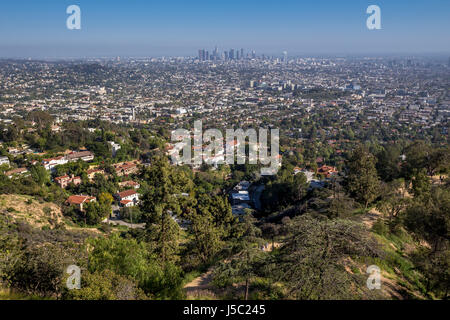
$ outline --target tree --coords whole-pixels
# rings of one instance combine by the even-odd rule
[[[30,172],[31,176],[36,183],[40,186],[42,187],[44,184],[50,181],[50,176],[47,170],[41,165],[34,165],[30,168]]]
[[[418,236],[428,241],[431,245],[433,253],[439,251],[445,250],[448,246],[449,242],[450,222],[450,193],[448,189],[440,188],[433,188],[430,197],[429,201],[420,201],[422,200],[412,202],[406,211],[404,225]]]
[[[181,296],[181,270],[173,264],[161,261],[158,256],[147,244],[131,239],[120,238],[116,233],[107,238],[101,238],[91,239],[87,242],[92,249],[89,255],[89,262],[88,269],[90,273],[95,273],[109,270],[117,274],[136,281],[139,287],[147,294],[153,295],[157,298],[179,299]]]
[[[366,288],[364,276],[348,273],[345,268],[345,261],[350,257],[378,257],[381,252],[377,243],[365,229],[362,225],[350,221],[337,219],[330,220],[326,218],[316,219],[307,214],[292,219],[290,226],[290,234],[277,255],[268,272],[274,276],[276,280],[283,281],[288,290],[288,297],[296,299],[353,299],[359,297],[369,297],[370,294]]]
[[[15,288],[20,290],[29,294],[37,294],[43,296],[59,297],[63,290],[64,282],[64,272],[67,267],[72,264],[77,264],[78,248],[73,246],[62,246],[55,244],[45,243],[39,246],[28,246],[25,248],[20,261],[12,272],[11,282]]]
[[[193,241],[192,243],[196,256],[198,256],[203,263],[207,263],[222,247],[223,243],[222,238],[222,234],[221,230],[217,228],[213,221],[213,217],[209,211],[204,211],[192,214],[190,217],[191,223],[189,227],[189,231],[193,236]]]
[[[399,147],[395,145],[388,145],[383,148],[381,152],[378,153],[377,158],[378,160],[376,164],[376,168],[381,177],[385,181],[391,181],[398,178],[400,174],[400,158],[401,152]]]
[[[26,119],[27,120],[35,122],[38,129],[41,129],[52,124],[54,120],[52,116],[47,112],[39,110],[35,110],[27,114]]]
[[[423,199],[423,193],[419,192],[419,198],[413,201],[406,211],[404,220],[404,224],[409,231],[412,231],[416,238],[425,240],[429,243],[429,247],[424,246],[414,253],[412,258],[417,268],[421,271],[425,278],[425,288],[427,294],[433,293],[446,300],[449,296],[450,282],[449,266],[450,262],[449,248],[450,244],[450,192],[447,185],[442,188],[436,187],[432,188],[429,197],[425,202]]]
[[[183,171],[176,173],[174,168],[170,166],[166,158],[158,158],[154,160],[153,165],[145,169],[141,176],[147,181],[149,186],[142,199],[141,208],[146,225],[147,235],[148,240],[153,241],[163,262],[169,261],[173,261],[178,250],[180,229],[174,217],[181,215],[182,211],[180,205],[180,196],[183,192],[190,191],[192,183]]]
[[[422,202],[425,202],[429,200],[431,195],[431,185],[430,178],[428,177],[425,169],[417,170],[413,177],[412,182],[412,189],[414,196],[415,199]]]
[[[379,188],[379,180],[375,166],[376,160],[372,154],[367,149],[359,145],[353,153],[347,163],[348,169],[347,184],[347,188],[351,195],[355,197],[357,201],[363,204],[366,209],[371,202],[378,196]]]
[[[111,206],[113,201],[113,198],[111,194],[106,192],[102,192],[104,193],[100,193],[98,197],[98,201],[100,209],[100,213],[103,218],[104,218],[110,215],[112,210]]]
[[[408,199],[404,197],[402,190],[404,187],[404,179],[398,179],[384,185],[382,189],[381,201],[377,204],[377,208],[384,214],[388,217],[389,222],[391,229],[397,224],[399,218],[401,213],[407,208],[408,203]]]
[[[22,246],[21,241],[17,235],[10,233],[7,227],[9,223],[5,216],[1,216],[0,219],[0,287],[8,287],[10,281],[14,271],[17,266],[20,265],[22,259],[23,251],[20,250]]]
[[[264,223],[261,227],[262,232],[265,236],[270,238],[272,243],[272,248],[274,248],[275,239],[281,232],[281,226],[277,224],[273,223]]]
[[[222,262],[214,271],[213,278],[214,283],[219,286],[225,286],[242,281],[244,281],[245,290],[244,299],[248,301],[250,283],[251,279],[257,275],[257,270],[256,265],[263,260],[265,254],[261,247],[265,242],[261,237],[261,230],[255,226],[256,219],[249,215],[245,215],[237,226],[238,230],[238,237],[236,241],[234,250],[236,253],[231,257],[229,261]]]
[[[93,273],[87,272],[83,272],[81,289],[75,290],[66,290],[64,293],[63,298],[67,300],[130,300],[145,299],[146,297],[145,293],[140,289],[134,281],[124,276],[119,275],[109,270],[101,270],[103,271]]]
[[[446,250],[439,253],[433,253],[427,248],[420,248],[418,251],[413,253],[411,258],[416,268],[424,275],[425,281],[424,285],[426,293],[431,297],[430,293],[434,293],[434,298],[438,298],[448,300],[450,296],[450,251]]]
[[[158,205],[153,209],[152,214],[146,223],[146,239],[152,242],[155,247],[155,250],[163,262],[173,262],[177,259],[176,255],[178,254],[179,248],[180,228],[178,224],[175,220],[172,212],[164,209],[164,206]]]

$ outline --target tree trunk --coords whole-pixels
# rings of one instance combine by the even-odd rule
[[[245,288],[245,295],[244,300],[248,300],[249,283],[249,282],[248,278],[246,279]]]

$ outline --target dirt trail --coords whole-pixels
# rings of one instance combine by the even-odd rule
[[[209,289],[211,287],[212,275],[212,268],[209,269],[209,270],[193,280],[184,286],[185,291],[186,290],[187,295],[196,291]]]
[[[373,208],[368,212],[362,215],[361,218],[362,223],[363,223],[370,229],[379,218],[383,216],[381,212],[376,209]]]

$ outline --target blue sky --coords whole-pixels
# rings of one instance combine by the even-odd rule
[[[255,49],[257,53],[280,54],[286,49],[290,54],[392,54],[450,53],[450,0],[390,0],[386,1],[374,0],[318,0],[310,1],[220,0],[194,1],[166,0],[162,1],[144,0],[43,0],[1,0],[0,5],[0,57],[42,57],[196,55],[197,49],[202,48],[212,50],[216,44],[222,50],[236,48]],[[67,30],[66,25],[66,8],[73,3],[81,7],[81,30]],[[366,7],[376,3],[381,9],[381,30],[367,30],[366,25]]]

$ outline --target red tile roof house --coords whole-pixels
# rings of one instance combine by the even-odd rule
[[[335,167],[324,165],[323,166],[317,169],[317,173],[320,174],[321,174],[328,178],[335,174],[339,173],[338,172]]]
[[[136,164],[132,162],[124,162],[126,163],[118,164],[114,165],[114,167],[118,176],[128,175],[136,172],[139,170]]]
[[[127,206],[127,207],[136,205],[139,201],[139,194],[133,189],[129,189],[115,194],[115,198],[119,201],[121,206]]]
[[[11,179],[13,177],[17,175],[21,175],[28,172],[27,168],[18,168],[5,172],[5,174],[6,176]]]
[[[138,189],[140,188],[140,184],[134,181],[128,180],[130,181],[119,182],[119,186],[122,187],[126,187],[131,188]]]
[[[54,179],[55,183],[59,184],[61,188],[65,188],[71,183],[75,184],[73,185],[77,185],[81,184],[82,181],[80,177],[79,176],[75,177],[73,176],[75,175],[68,176],[70,175],[66,175],[58,177],[57,177]]]
[[[66,200],[66,204],[71,205],[77,206],[80,211],[83,211],[83,205],[84,203],[88,203],[93,201],[97,201],[95,197],[80,195],[72,195]]]

